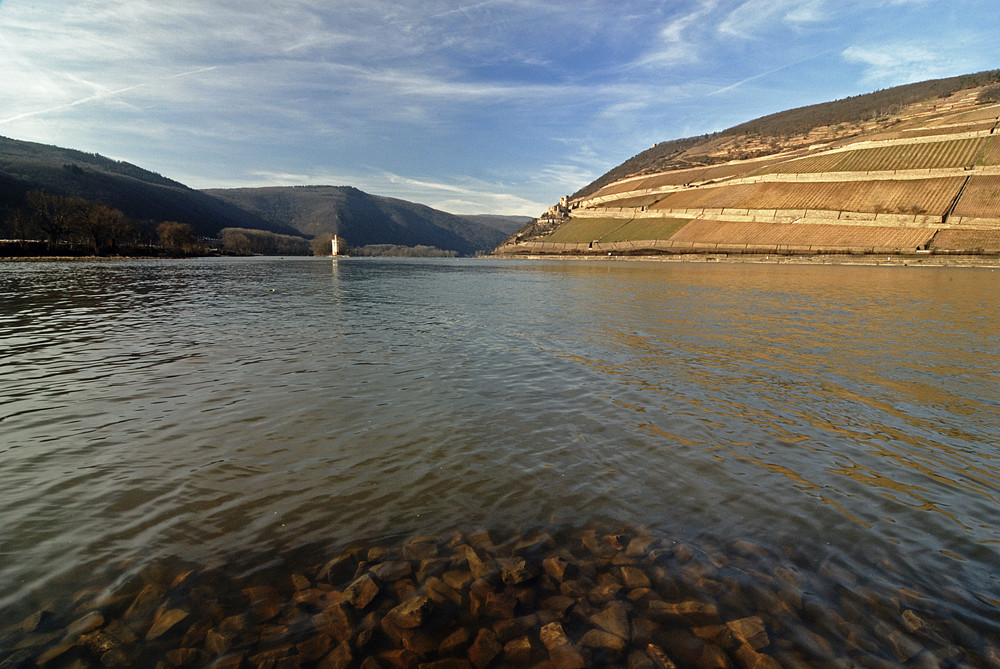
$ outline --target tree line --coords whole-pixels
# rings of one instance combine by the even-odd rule
[[[7,250],[16,252],[20,255],[92,255],[96,256],[135,255],[197,255],[206,252],[207,246],[194,232],[190,225],[174,221],[134,221],[122,212],[103,203],[59,195],[40,190],[33,190],[25,193],[22,207],[9,207],[0,216],[0,239]]]
[[[311,251],[316,255],[324,255],[329,253],[329,242],[324,246],[325,252],[316,252],[311,246],[310,241],[303,238],[290,235],[285,235],[261,230],[241,228],[224,228],[220,234],[223,252],[230,255],[247,256],[251,255],[288,256],[296,256],[309,255]]]
[[[218,239],[201,239],[189,224],[175,221],[136,221],[104,203],[59,195],[40,190],[25,192],[22,205],[0,209],[0,256],[167,256],[174,257],[219,254],[243,256],[257,255],[280,256],[329,255],[333,234],[321,233],[311,240],[262,230],[232,227],[221,230]],[[408,247],[382,243],[351,249],[355,254],[372,256],[453,257],[458,253],[429,246]]]

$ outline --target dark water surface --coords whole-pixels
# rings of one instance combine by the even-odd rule
[[[863,656],[923,666],[994,666],[1000,621],[1000,274],[991,270],[478,260],[381,260],[354,258],[0,263],[0,629],[41,608],[63,616],[78,589],[110,588],[156,563],[253,570],[252,561],[318,560],[354,544],[397,546],[416,535],[485,529],[498,541],[527,529],[559,539],[593,525],[688,546],[718,568],[743,550],[739,571],[753,590],[754,573],[795,573],[804,594],[861,629],[898,628],[935,652],[884,653],[882,641],[847,649],[847,633],[802,620],[821,641],[790,638],[778,660]],[[938,625],[933,643],[894,618],[894,612],[915,611]],[[844,608],[843,593],[863,588],[887,606]],[[0,660],[19,640],[17,631],[0,638]]]

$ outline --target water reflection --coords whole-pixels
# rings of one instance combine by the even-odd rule
[[[916,271],[905,268],[850,270],[831,280],[830,268],[738,267],[630,268],[614,275],[615,287],[595,285],[586,269],[569,264],[548,269],[562,275],[587,276],[590,294],[578,302],[592,348],[574,359],[612,378],[620,405],[643,408],[635,425],[686,446],[702,446],[727,463],[752,466],[787,478],[791,487],[834,505],[849,518],[867,527],[915,512],[930,512],[957,524],[980,542],[999,538],[988,510],[998,498],[997,458],[991,445],[996,437],[999,383],[996,333],[986,327],[982,311],[995,312],[984,273]],[[887,500],[872,511],[857,503],[858,485]],[[970,490],[986,504],[969,506],[964,498]],[[656,407],[650,407],[650,392],[661,397]],[[962,290],[954,291],[956,279],[963,279]]]

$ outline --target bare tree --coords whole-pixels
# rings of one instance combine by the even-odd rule
[[[22,241],[36,239],[39,231],[29,211],[24,208],[14,208],[9,211],[6,218],[6,223],[7,233],[11,238]]]
[[[156,228],[161,244],[169,253],[177,255],[187,255],[201,252],[203,248],[190,225],[174,221],[165,221]]]
[[[54,247],[63,236],[71,227],[79,211],[79,202],[71,198],[50,194],[40,190],[34,190],[27,193],[25,197],[27,203],[33,214],[35,222],[47,238],[50,248]]]
[[[315,236],[311,242],[311,251],[314,256],[326,256],[331,254],[331,242],[334,236],[330,233],[325,232]]]
[[[103,251],[116,252],[120,243],[132,227],[123,213],[102,203],[87,202],[80,205],[80,212],[76,222],[77,229],[92,247],[95,255],[101,255]]]
[[[224,250],[235,255],[246,256],[252,254],[252,248],[250,240],[247,235],[237,230],[227,228],[222,231],[223,245]]]

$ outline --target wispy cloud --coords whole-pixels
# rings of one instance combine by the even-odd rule
[[[514,193],[511,183],[477,180],[466,177],[453,177],[449,180],[405,176],[390,172],[333,173],[320,171],[315,173],[257,171],[229,183],[213,183],[212,187],[220,188],[316,185],[353,186],[370,193],[418,202],[440,210],[458,214],[498,214],[532,216],[540,216],[551,202],[535,201]]]
[[[932,0],[637,0],[624,5],[607,0],[434,0],[406,3],[395,0],[173,0],[1,0],[0,5],[0,127],[5,135],[103,153],[141,165],[196,186],[337,181],[385,195],[410,196],[468,211],[509,205],[522,213],[571,191],[654,142],[716,130],[773,110],[777,100],[825,99],[928,76],[944,76],[996,65],[995,39],[1000,23],[991,0],[963,0],[940,12]],[[885,42],[885,25],[906,25],[907,41]],[[842,57],[820,61],[818,56],[833,51]]]
[[[530,216],[539,216],[548,205],[530,200],[510,192],[510,185],[462,179],[446,182],[414,178],[387,173],[382,175],[392,187],[394,191],[411,194],[409,199],[425,203],[445,211],[468,214],[487,213],[497,214],[502,213]]]
[[[0,118],[0,124],[9,123],[27,118],[49,114],[93,102],[106,100],[120,96],[125,93],[141,88],[154,86],[161,82],[181,78],[214,70],[217,67],[211,66],[165,76],[158,80],[150,80],[116,89],[108,89],[99,84],[81,80],[75,77],[70,76],[66,78],[81,86],[96,89],[95,93],[67,102],[53,106],[22,113],[6,118]]]
[[[725,36],[746,39],[757,37],[760,33],[777,25],[797,27],[807,24],[821,21],[825,18],[824,7],[824,0],[747,0],[723,18],[717,30]]]
[[[702,23],[706,18],[712,16],[718,5],[718,0],[707,0],[692,11],[673,18],[659,30],[653,49],[647,53],[638,61],[639,65],[677,66],[697,61],[699,56],[699,50],[702,46],[697,33],[705,34]]]
[[[881,44],[877,46],[850,46],[842,52],[843,58],[849,63],[861,65],[863,69],[863,81],[873,85],[894,85],[913,82],[945,75],[949,72],[950,60],[941,50],[932,50],[916,44]]]

